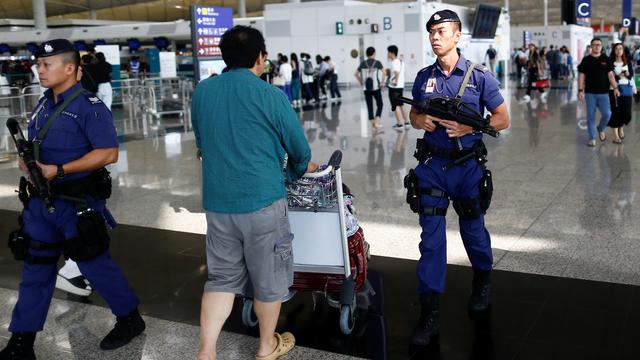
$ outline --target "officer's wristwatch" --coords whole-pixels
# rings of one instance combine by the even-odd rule
[[[67,175],[66,174],[63,168],[63,165],[57,165],[57,173],[56,178],[59,179],[65,179],[63,178]]]

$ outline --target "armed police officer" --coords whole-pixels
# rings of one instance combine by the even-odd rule
[[[422,229],[420,247],[421,256],[417,265],[421,311],[419,322],[412,335],[411,342],[416,345],[426,346],[432,337],[440,332],[439,297],[444,291],[446,264],[446,214],[450,200],[459,217],[460,233],[474,272],[469,308],[471,314],[483,312],[489,309],[489,289],[492,266],[492,254],[489,234],[485,227],[483,215],[488,207],[492,190],[490,173],[484,166],[486,150],[482,141],[482,134],[475,132],[473,128],[456,122],[454,118],[440,118],[426,114],[414,106],[409,114],[413,128],[425,130],[423,139],[419,139],[416,154],[420,164],[407,177],[408,192],[414,191],[418,206],[412,205],[412,209],[419,213],[419,221]],[[462,56],[456,46],[461,37],[461,22],[456,13],[450,10],[442,10],[433,14],[426,24],[432,49],[437,58],[435,63],[423,69],[417,74],[412,91],[414,101],[424,101],[430,99],[447,98],[450,102],[460,100],[463,106],[469,106],[478,114],[483,114],[485,108],[491,112],[490,125],[497,130],[506,129],[509,124],[508,112],[503,98],[499,92],[499,83],[486,68],[473,64]]]
[[[58,39],[42,43],[37,55],[38,72],[42,85],[48,89],[33,111],[29,122],[28,137],[33,147],[33,154],[44,177],[48,180],[53,207],[47,197],[41,198],[32,184],[26,197],[24,185],[20,190],[24,208],[20,221],[20,229],[12,233],[10,244],[15,258],[24,260],[24,267],[17,300],[9,328],[12,335],[6,347],[0,353],[0,360],[36,359],[33,347],[36,333],[42,330],[53,293],[56,280],[56,266],[61,252],[76,262],[93,287],[106,301],[117,320],[114,329],[99,343],[102,350],[114,349],[125,345],[145,330],[145,324],[137,309],[139,301],[120,269],[112,259],[108,250],[109,241],[105,220],[115,227],[114,221],[105,206],[111,190],[111,180],[104,166],[118,160],[118,143],[111,113],[95,95],[85,92],[76,79],[80,58],[70,41]],[[20,169],[26,171],[25,162],[19,161]]]

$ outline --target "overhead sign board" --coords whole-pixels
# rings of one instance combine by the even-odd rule
[[[632,0],[623,0],[622,5],[622,26],[627,28],[631,28],[632,8]]]
[[[224,7],[213,7],[209,6],[193,5],[191,15],[191,23],[193,52],[196,80],[199,81],[201,72],[199,66],[200,62],[206,60],[213,60],[221,58],[221,52],[219,46],[220,40],[223,34],[233,26],[233,9]]]
[[[591,13],[592,15],[591,6],[591,0],[576,0],[576,24],[584,26],[590,26],[591,20]]]

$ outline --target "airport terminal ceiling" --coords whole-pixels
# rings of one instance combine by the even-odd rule
[[[187,18],[189,14],[189,5],[196,4],[231,7],[237,10],[237,0],[158,0],[152,1],[140,0],[45,0],[48,19],[88,19],[92,17],[92,9],[96,18],[102,20],[141,21],[170,21]],[[543,23],[543,0],[510,0],[511,23],[516,25],[523,24],[539,25]],[[621,0],[593,0],[593,23],[598,25],[603,17],[606,23],[618,24],[621,20]],[[31,0],[1,0],[0,5],[0,18],[25,19],[33,19]],[[246,0],[246,8],[247,16],[261,16],[265,4],[282,2],[284,1]],[[548,0],[548,7],[549,24],[559,24],[561,16],[560,1],[556,0]],[[446,0],[447,3],[471,7],[475,7],[479,2],[475,0]],[[504,6],[505,2],[501,0],[482,1],[482,3]],[[640,2],[633,3],[633,13],[640,11]]]

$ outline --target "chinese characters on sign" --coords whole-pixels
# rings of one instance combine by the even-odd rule
[[[196,53],[196,57],[218,57],[221,55],[219,47],[220,38],[226,31],[232,27],[233,23],[233,13],[231,8],[199,6],[194,6],[192,21],[194,22],[192,27],[195,31],[195,42],[197,46]]]

